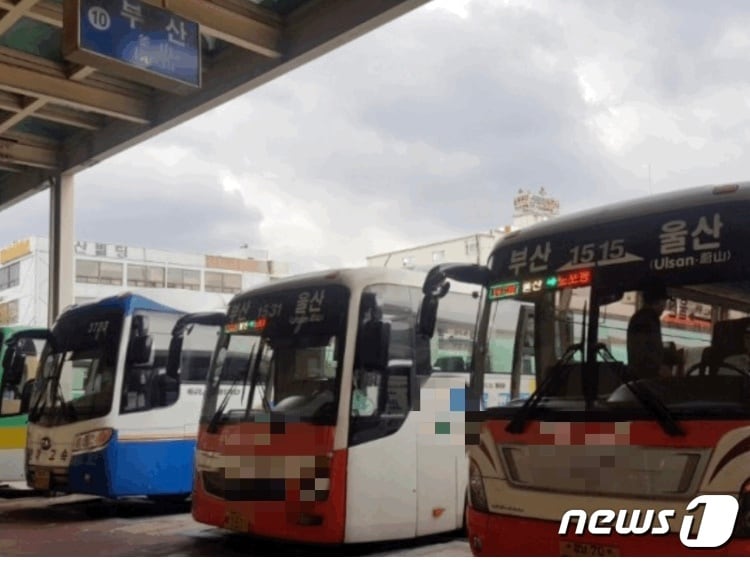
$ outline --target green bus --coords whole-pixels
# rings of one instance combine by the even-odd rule
[[[25,339],[19,342],[22,357],[25,357],[26,365],[20,376],[13,378],[5,375],[3,364],[7,347],[4,342],[16,332],[30,328],[22,326],[0,326],[0,485],[24,480],[24,452],[26,444],[27,416],[36,370],[36,364],[42,351],[44,342],[39,340]]]

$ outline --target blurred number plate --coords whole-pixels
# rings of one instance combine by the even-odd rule
[[[50,486],[50,471],[47,469],[36,469],[34,477],[34,485],[36,489],[44,490],[48,490]]]
[[[248,532],[248,521],[245,517],[238,513],[234,512],[228,512],[225,521],[224,527],[225,529],[237,532]]]
[[[610,546],[566,541],[560,541],[560,556],[619,556],[620,554],[618,548]]]

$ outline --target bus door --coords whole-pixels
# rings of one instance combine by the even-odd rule
[[[27,416],[31,402],[37,370],[38,361],[45,343],[43,339],[11,337],[12,332],[6,331],[0,352],[0,356],[7,357],[0,372],[0,482],[24,480],[24,469],[23,465],[27,426]],[[5,345],[10,342],[10,346]]]
[[[415,315],[408,287],[382,284],[367,286],[363,292],[360,307],[354,369],[352,375],[347,478],[345,540],[352,542],[375,540],[386,534],[393,539],[413,538],[416,534],[417,492],[417,434],[420,429],[418,416],[413,412],[415,390],[413,341]],[[381,338],[387,339],[387,355],[381,359],[372,355]]]
[[[468,470],[466,463],[464,434],[466,397],[471,359],[471,346],[465,343],[472,340],[478,302],[472,295],[449,291],[442,300],[437,313],[436,330],[426,348],[439,358],[430,355],[427,363],[431,368],[416,368],[420,389],[418,409],[414,414],[419,420],[417,435],[417,536],[452,531],[462,525]],[[422,356],[426,339],[420,336],[415,339],[415,348],[418,356]],[[419,290],[412,290],[413,300],[418,306],[422,296]]]

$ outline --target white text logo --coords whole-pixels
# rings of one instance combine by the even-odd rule
[[[606,509],[596,510],[589,517],[584,510],[568,510],[562,517],[558,534],[563,535],[567,534],[570,524],[575,523],[574,535],[582,535],[586,532],[595,535],[609,535],[613,532],[620,535],[663,535],[669,533],[670,527],[669,521],[676,516],[675,510],[621,510],[617,511]],[[728,541],[733,533],[739,506],[737,499],[730,495],[703,495],[693,499],[687,506],[680,528],[680,540],[683,545],[692,548],[719,548]],[[697,529],[693,529],[696,512],[700,506],[704,506],[701,522]]]

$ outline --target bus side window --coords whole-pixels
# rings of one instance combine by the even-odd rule
[[[175,320],[174,315],[155,312],[146,313],[138,313],[148,317],[148,334],[152,340],[149,360],[147,362],[133,361],[126,364],[122,382],[121,401],[120,409],[122,414],[141,412],[156,408],[172,406],[179,398],[180,390],[180,380],[174,380],[166,375],[166,365],[169,345],[171,337],[171,330]],[[186,344],[184,355],[188,364],[192,363],[193,354]]]
[[[414,336],[415,314],[412,307],[408,288],[394,285],[374,285],[364,290],[360,306],[360,327],[371,321],[380,321],[390,326],[387,367],[380,370],[367,369],[355,357],[355,369],[353,373],[351,404],[350,445],[354,445],[380,438],[397,431],[403,423],[411,408],[410,383],[414,357]]]

